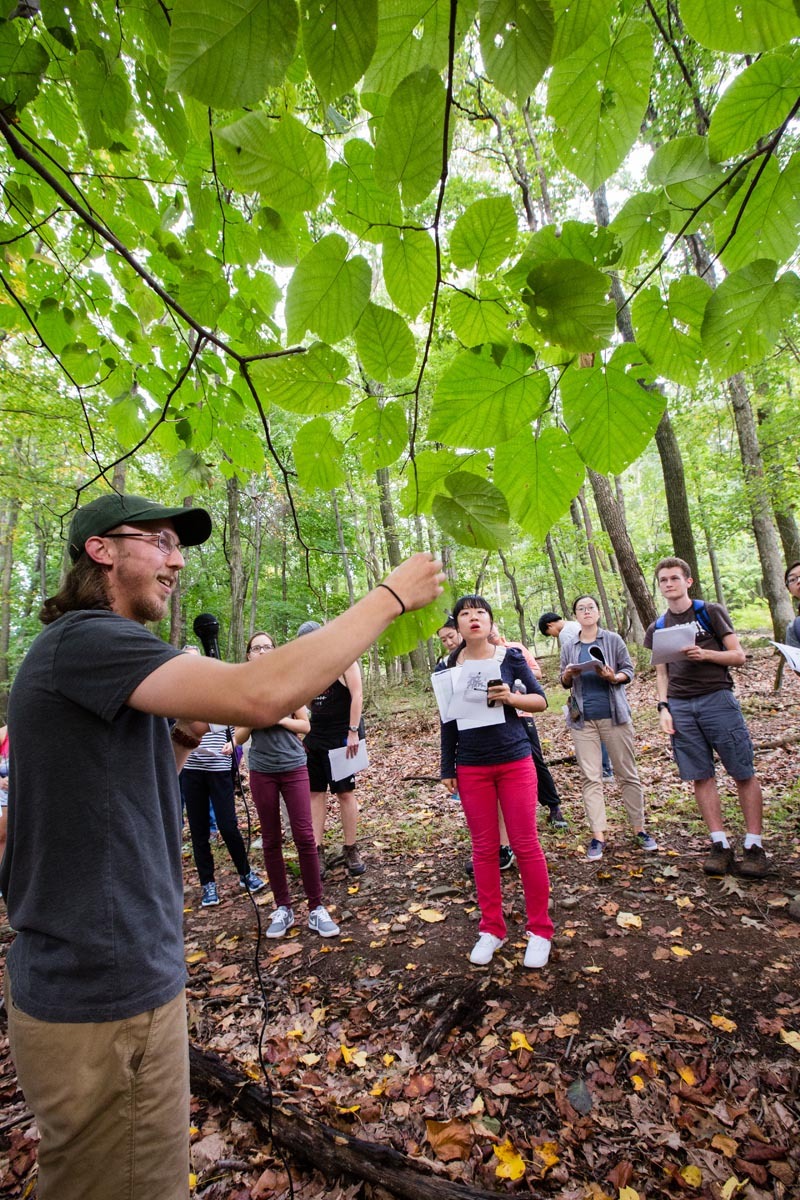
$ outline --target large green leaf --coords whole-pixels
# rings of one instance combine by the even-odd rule
[[[783,45],[791,39],[800,36],[800,14],[795,0],[681,0],[680,11],[681,18],[691,36],[704,46],[710,49],[741,53],[756,53]]]
[[[512,516],[537,544],[541,544],[554,523],[569,509],[570,503],[580,490],[585,474],[585,465],[561,429],[545,429],[537,438],[528,429],[508,442],[498,446],[495,456],[494,479],[509,501]]]
[[[335,436],[328,420],[322,416],[305,423],[298,432],[293,445],[294,460],[300,484],[304,489],[329,491],[340,486],[345,482],[346,476],[341,462],[344,451],[343,445]]]
[[[531,235],[519,259],[505,274],[504,278],[511,288],[519,291],[526,285],[528,274],[534,266],[559,260],[578,260],[600,269],[613,265],[619,260],[621,245],[616,235],[609,228],[572,220],[568,220],[557,226],[551,223]]]
[[[18,112],[36,96],[49,63],[49,55],[39,41],[29,36],[20,36],[25,26],[22,21],[14,22],[8,21],[0,24],[0,108],[14,109]]]
[[[389,230],[383,240],[383,277],[389,296],[397,307],[412,319],[417,317],[423,307],[430,302],[436,280],[436,249],[431,235],[425,231],[410,229],[401,231]]]
[[[403,78],[427,66],[439,71],[446,66],[448,58],[450,11],[450,0],[380,0],[378,20],[378,43],[363,85],[365,90],[390,95]],[[476,0],[459,0],[457,13],[456,42],[460,42],[472,22],[476,7]]]
[[[619,263],[624,268],[635,268],[661,254],[670,225],[669,207],[663,193],[647,191],[630,197],[616,216],[609,227],[619,239],[623,247]]]
[[[541,414],[547,403],[550,388],[547,373],[530,369],[532,354],[518,345],[513,345],[498,364],[488,346],[479,354],[468,352],[459,354],[442,375],[433,400],[428,433],[430,438],[442,441],[451,446],[478,449],[490,447],[511,438],[522,428]]]
[[[82,50],[70,62],[71,78],[80,115],[85,128],[90,146],[94,148],[109,146],[126,127],[131,103],[131,96],[126,72],[122,62],[114,61],[110,68],[102,54],[90,50]]]
[[[393,93],[385,115],[379,126],[375,154],[375,179],[380,188],[388,192],[400,185],[405,203],[412,205],[425,199],[441,175],[443,163],[445,93],[444,86],[437,72],[430,68],[425,68],[403,79]]]
[[[190,311],[205,325],[213,326],[228,302],[230,294],[227,283],[220,272],[206,269],[187,269],[181,275],[178,290],[178,298],[183,306]]]
[[[153,58],[146,63],[140,61],[136,63],[135,79],[137,96],[142,112],[158,132],[172,154],[178,159],[182,159],[186,152],[189,142],[189,129],[180,101],[174,93],[166,96],[166,73]]]
[[[752,165],[746,179],[714,226],[716,244],[722,261],[728,271],[735,271],[754,259],[772,259],[782,264],[796,254],[800,229],[800,153],[795,153],[781,172],[774,158]],[[761,175],[751,192],[758,171]]]
[[[765,55],[735,78],[715,107],[708,132],[709,153],[712,158],[718,160],[729,159],[748,150],[762,138],[781,125],[797,101],[800,90],[800,55],[771,53]]]
[[[321,138],[291,115],[285,115],[278,120],[272,120],[263,112],[249,114],[230,125],[217,130],[217,139],[225,146],[232,176],[242,192],[259,192],[264,200],[284,213],[316,208],[323,194],[327,177],[327,162],[324,144]]]
[[[167,87],[192,96],[205,105],[225,109],[251,104],[263,98],[268,87],[280,83],[294,55],[298,28],[298,15],[295,0],[227,0],[223,5],[214,0],[175,0],[171,13],[170,58]]]
[[[488,455],[484,453],[464,455],[443,447],[432,450],[421,450],[405,469],[406,483],[400,496],[400,510],[403,516],[411,516],[417,513],[431,513],[434,496],[444,492],[446,478],[457,471],[471,471],[484,477],[488,468]]]
[[[379,643],[389,656],[399,656],[408,654],[433,635],[442,623],[442,603],[438,599],[423,609],[401,615],[393,621],[379,639]]]
[[[330,181],[335,203],[335,213],[343,227],[371,242],[381,242],[390,226],[399,226],[404,222],[398,186],[394,187],[391,192],[384,191],[377,183],[374,170],[375,148],[361,139],[353,138],[345,144],[343,160],[332,164],[330,171]]]
[[[597,34],[599,27],[607,20],[615,4],[615,0],[553,0],[553,7],[555,18],[555,32],[550,62],[555,63],[571,55],[591,37]]]
[[[659,392],[642,387],[637,379],[650,374],[636,346],[627,342],[615,350],[608,363],[586,368],[571,367],[562,377],[561,386],[564,419],[568,427],[571,441],[587,466],[602,474],[620,473],[639,456],[651,440],[665,407],[665,399]]]
[[[392,401],[381,405],[375,397],[369,396],[358,405],[353,422],[353,430],[359,436],[356,447],[365,470],[370,474],[397,461],[408,443],[408,424],[405,409],[399,401]]]
[[[494,271],[513,253],[518,231],[517,214],[510,196],[486,197],[476,201],[456,220],[450,240],[450,255],[455,266],[464,269],[476,267],[481,274]]]
[[[299,341],[309,329],[326,342],[336,342],[352,332],[369,300],[371,284],[371,268],[362,256],[350,257],[349,246],[340,234],[328,234],[319,241],[298,264],[287,287],[286,298],[287,336],[290,342]]]
[[[375,50],[377,39],[377,0],[301,0],[303,48],[309,72],[323,98],[329,100],[340,96],[354,85],[364,73]]]
[[[298,242],[294,232],[287,220],[273,208],[266,206],[259,211],[258,222],[259,242],[262,250],[268,259],[280,267],[294,267],[301,257],[298,247]]]
[[[476,347],[487,343],[506,344],[512,339],[509,324],[511,315],[506,303],[498,298],[498,289],[492,288],[492,295],[481,294],[476,296],[463,292],[452,292],[449,300],[450,322],[455,336],[467,347]]]
[[[364,310],[356,330],[356,348],[365,370],[372,379],[385,383],[392,378],[403,378],[413,369],[416,354],[414,339],[409,327],[396,312],[369,302]]]
[[[761,259],[748,264],[725,279],[709,298],[702,327],[703,344],[715,379],[724,379],[747,367],[754,367],[772,352],[783,324],[795,311],[800,301],[800,279],[792,272],[787,272],[777,278],[775,261]]]
[[[507,541],[510,533],[508,504],[502,493],[491,483],[470,472],[460,471],[447,477],[445,484],[449,495],[439,494],[433,499],[433,514],[440,527],[459,544],[489,550],[498,549]]]
[[[234,425],[221,423],[215,427],[215,436],[229,461],[246,476],[263,473],[265,459],[264,446],[261,439],[254,431],[243,426],[239,423]]]
[[[553,67],[548,87],[548,112],[556,124],[554,145],[561,162],[593,191],[621,165],[637,137],[648,101],[653,57],[652,37],[647,26],[636,20],[625,20],[609,42],[607,31],[603,31],[582,45],[576,52]]]
[[[647,360],[659,374],[681,385],[692,387],[696,385],[704,358],[704,353],[699,333],[706,304],[712,290],[699,278],[687,277],[670,285],[668,300],[664,300],[658,287],[648,287],[637,295],[632,306],[632,317],[637,344]],[[689,332],[684,332],[680,325],[689,326]]]
[[[547,342],[554,343],[572,352],[591,352],[606,345],[615,328],[615,305],[608,298],[610,283],[608,276],[581,260],[544,262],[530,270],[522,297],[530,323]]]
[[[340,382],[348,373],[348,363],[345,357],[324,344],[316,343],[303,354],[289,355],[257,362],[251,365],[250,370],[264,403],[270,403],[296,413],[305,414],[319,414],[339,409],[349,402],[350,394],[348,386]]]
[[[522,102],[531,95],[549,63],[554,33],[554,16],[550,0],[480,0],[479,8],[481,53],[487,74],[499,91],[510,98]]]

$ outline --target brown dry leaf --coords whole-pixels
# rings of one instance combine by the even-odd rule
[[[456,1160],[466,1161],[469,1157],[474,1141],[474,1134],[471,1126],[468,1122],[456,1120],[450,1120],[443,1122],[432,1120],[426,1120],[427,1137],[436,1156],[441,1162],[448,1162]]]
[[[436,923],[444,921],[446,919],[446,915],[438,910],[427,908],[422,908],[416,915],[423,921],[427,923]]]
[[[733,1158],[738,1152],[738,1143],[731,1138],[723,1134],[715,1134],[711,1142],[712,1148],[719,1150],[726,1158]]]
[[[269,955],[270,961],[278,961],[303,952],[303,944],[298,940],[289,942],[284,942],[273,949],[270,949]]]

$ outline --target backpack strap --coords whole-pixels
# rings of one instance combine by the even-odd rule
[[[696,621],[706,633],[713,637],[721,647],[724,644],[715,632],[712,626],[710,616],[704,600],[700,599],[692,599],[693,615]],[[665,621],[666,613],[662,613],[656,620],[654,628],[659,629],[665,628]]]

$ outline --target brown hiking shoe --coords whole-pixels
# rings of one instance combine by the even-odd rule
[[[366,870],[366,866],[360,855],[357,844],[343,845],[344,858],[344,862],[347,869],[350,874],[355,876],[363,874]]]
[[[762,846],[754,845],[743,850],[743,857],[737,868],[739,875],[745,878],[760,879],[767,875],[769,868],[766,854]]]
[[[317,851],[319,866],[320,880],[324,879],[326,875],[326,866],[324,848],[321,844],[317,846]]]
[[[716,876],[725,875],[733,870],[734,862],[734,853],[731,847],[726,847],[720,842],[714,841],[711,850],[703,864],[703,870],[705,874]]]

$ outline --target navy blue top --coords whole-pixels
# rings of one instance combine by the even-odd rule
[[[531,745],[523,722],[513,707],[504,705],[505,722],[472,729],[459,730],[455,719],[441,724],[441,778],[455,778],[457,765],[492,765],[520,760],[531,755]],[[499,677],[513,689],[514,681],[519,680],[524,686],[528,695],[535,694],[546,696],[519,649],[508,647],[498,671]]]
[[[611,719],[612,715],[609,695],[609,684],[594,672],[589,672],[582,675],[583,704],[583,714],[585,720],[592,720]],[[590,643],[580,643],[578,662],[583,663],[592,659],[590,652],[591,646],[598,646],[597,641]]]

